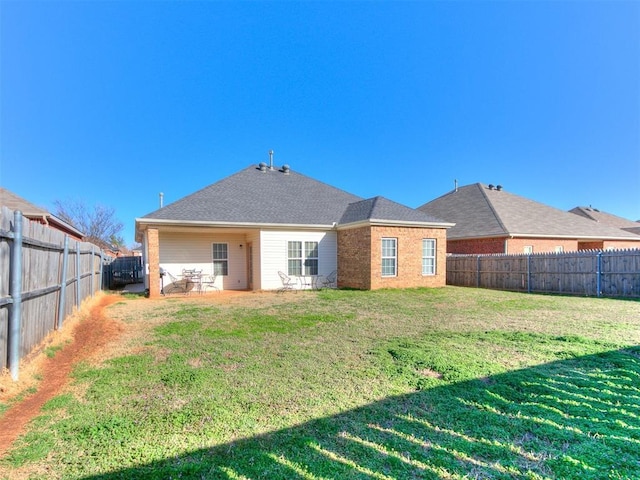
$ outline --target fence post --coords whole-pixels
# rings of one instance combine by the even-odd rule
[[[597,293],[597,297],[601,297],[601,292],[602,284],[601,286],[602,266],[602,251],[599,251],[597,255],[596,283]]]
[[[527,255],[527,293],[531,293],[531,254]]]
[[[58,314],[58,319],[56,328],[60,329],[62,326],[64,318],[66,298],[67,275],[68,267],[69,245],[69,236],[65,234],[64,243],[63,258],[63,262],[61,276],[61,283],[60,298]]]
[[[91,297],[93,297],[95,293],[94,291],[95,273],[95,247],[96,246],[92,245],[91,250],[91,255],[90,268],[91,274],[90,289]]]
[[[21,337],[21,323],[22,311],[21,307],[22,299],[22,230],[23,220],[21,211],[17,210],[14,213],[14,232],[13,245],[11,250],[10,293],[12,300],[9,321],[9,340],[8,347],[10,372],[13,380],[17,382],[19,374],[20,351]]]
[[[81,245],[80,241],[77,241],[76,258],[76,306],[79,310],[81,304],[80,289],[81,276],[80,269],[81,264],[80,259]]]
[[[477,259],[477,288],[480,288],[480,257],[478,254]]]
[[[104,261],[103,250],[101,249],[99,254],[100,262],[99,275],[100,287],[100,291],[104,291]]]

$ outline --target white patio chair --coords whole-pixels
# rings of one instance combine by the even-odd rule
[[[297,291],[297,281],[293,278],[287,275],[283,272],[279,270],[278,274],[281,280],[282,285],[278,292],[281,292],[293,290]]]
[[[164,274],[168,276],[170,280],[169,284],[163,286],[163,291],[165,294],[178,293],[182,293],[186,294],[188,291],[188,283],[186,279],[179,279],[165,269]]]
[[[335,270],[326,276],[319,279],[318,288],[336,288],[337,286],[337,271]]]
[[[211,288],[215,290],[215,291],[219,291],[219,286],[218,288],[215,284],[217,278],[217,274],[212,274],[214,275],[206,275],[202,276],[200,285],[201,291],[201,293],[206,293],[207,288]]]

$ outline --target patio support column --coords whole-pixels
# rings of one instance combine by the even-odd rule
[[[157,228],[148,228],[147,233],[148,262],[149,264],[149,298],[156,298],[160,296],[161,292],[160,284],[159,255],[159,236]]]

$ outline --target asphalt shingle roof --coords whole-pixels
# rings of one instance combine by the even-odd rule
[[[568,211],[570,212],[584,217],[601,224],[619,228],[635,233],[640,233],[640,222],[631,220],[621,217],[590,207],[576,207]]]
[[[262,171],[259,167],[251,166],[147,215],[141,219],[154,221],[250,224],[322,225],[342,224],[374,219],[376,220],[443,223],[427,214],[380,197],[367,200],[316,180],[291,170],[286,173],[281,169]]]
[[[413,209],[392,201],[380,196],[349,204],[339,223],[341,225],[369,220],[405,222],[432,223],[445,223],[440,220],[419,210]]]
[[[457,239],[502,236],[544,236],[598,238],[624,238],[637,239],[638,235],[613,227],[599,224],[575,214],[548,206],[503,190],[491,189],[486,185],[478,183],[459,188],[421,206],[417,209],[456,224],[447,233],[448,239]]]

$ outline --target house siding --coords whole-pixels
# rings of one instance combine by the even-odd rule
[[[359,228],[347,229],[338,231],[338,275],[337,280],[339,288],[352,288],[356,289],[367,290],[371,288],[371,264],[372,260],[371,249],[371,228],[368,226]]]
[[[160,232],[159,237],[160,248],[159,253],[160,266],[179,279],[183,269],[192,269],[201,270],[205,276],[213,273],[212,243],[228,243],[228,275],[217,277],[216,286],[221,290],[242,290],[247,288],[246,255],[244,249],[247,237],[243,234],[221,234]]]
[[[452,254],[483,254],[506,253],[505,246],[506,237],[499,237],[495,238],[468,239],[458,240],[447,240],[447,251]]]
[[[342,287],[364,289],[428,287],[440,287],[446,285],[446,230],[441,228],[396,227],[393,226],[369,226],[339,231],[338,250],[339,268],[338,285]],[[383,238],[397,238],[397,273],[392,277],[381,276],[382,253],[381,246]],[[422,275],[422,239],[436,239],[436,275]]]
[[[447,240],[448,253],[457,254],[523,254],[525,246],[533,246],[533,253],[554,253],[557,247],[561,247],[564,252],[583,250],[614,249],[640,248],[640,235],[638,241],[616,241],[612,240],[596,241],[579,241],[578,239],[522,237],[510,238],[503,237],[459,240]]]
[[[316,231],[262,231],[260,237],[260,258],[261,264],[260,269],[261,273],[260,288],[266,290],[279,289],[282,285],[278,272],[281,271],[287,274],[288,266],[288,241],[318,241],[318,275],[327,275],[337,268],[336,260],[337,256],[337,243],[335,231],[322,232]]]
[[[506,253],[511,254],[523,254],[525,246],[533,246],[533,253],[542,253],[555,252],[557,247],[562,247],[563,252],[576,251],[580,248],[577,239],[529,238],[512,238],[507,240],[507,249]]]

